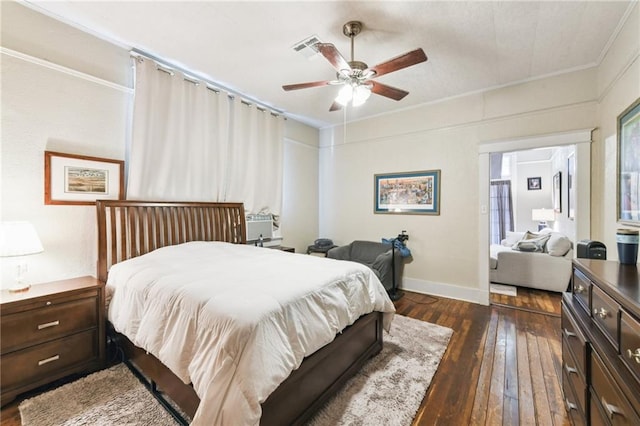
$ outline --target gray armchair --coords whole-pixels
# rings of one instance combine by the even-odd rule
[[[391,291],[393,287],[392,260],[393,257],[391,245],[377,242],[365,241],[354,241],[347,245],[333,248],[327,252],[327,257],[340,260],[347,260],[361,263],[371,268],[380,280],[387,291]],[[396,251],[395,256],[395,264],[396,286],[400,287],[402,274],[403,264],[402,257]]]

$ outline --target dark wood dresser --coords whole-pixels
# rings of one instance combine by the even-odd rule
[[[4,405],[12,400],[19,394],[71,374],[92,371],[102,367],[105,359],[104,284],[93,277],[77,278],[35,285],[25,292],[13,293],[3,290],[0,297],[0,405]]]
[[[571,291],[564,294],[562,302],[562,327],[563,387],[566,408],[573,423],[577,425],[640,425],[640,268],[636,265],[624,265],[617,262],[591,259],[574,259]]]

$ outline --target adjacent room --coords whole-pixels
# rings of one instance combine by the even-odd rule
[[[536,424],[640,424],[640,304],[637,258],[640,211],[640,6],[639,1],[211,1],[183,2],[3,0],[0,4],[1,147],[0,320],[0,426],[77,424],[196,425],[459,425]]]

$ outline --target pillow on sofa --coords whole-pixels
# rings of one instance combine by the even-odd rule
[[[528,231],[524,234],[523,238],[512,246],[513,249],[516,250],[528,252],[544,252],[546,244],[549,239],[551,235],[547,233],[541,235],[532,233]]]
[[[572,248],[572,244],[568,237],[560,233],[556,232],[552,232],[548,241],[546,245],[546,251],[549,255],[558,257],[565,256],[568,251]]]
[[[506,235],[506,238],[501,241],[501,245],[511,247],[524,237],[525,232],[518,232],[508,231]]]

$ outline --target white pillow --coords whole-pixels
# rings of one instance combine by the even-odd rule
[[[556,232],[552,232],[550,237],[546,245],[546,250],[549,255],[558,257],[565,256],[568,251],[572,248],[572,244],[570,240],[564,235],[560,233]]]
[[[524,237],[525,232],[514,232],[511,231],[507,232],[506,238],[502,240],[501,245],[511,247]]]
[[[541,235],[532,233],[527,231],[521,240],[514,244],[512,248],[516,250],[528,252],[544,252],[546,244],[550,237],[550,234],[545,234]]]

